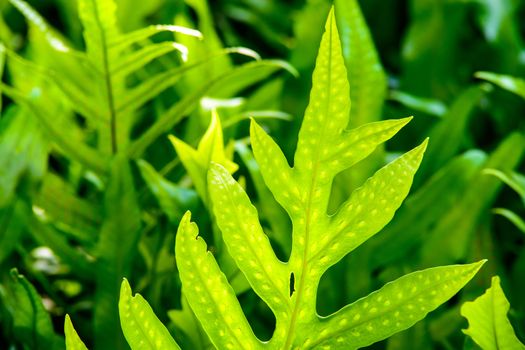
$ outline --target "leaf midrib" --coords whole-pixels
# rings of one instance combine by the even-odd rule
[[[102,53],[103,75],[106,87],[106,92],[108,103],[109,114],[110,120],[110,128],[111,148],[112,154],[116,154],[118,152],[117,133],[116,113],[113,92],[113,86],[111,78],[111,74],[109,68],[109,59],[105,29],[100,20],[98,5],[96,0],[91,0],[94,8],[95,17],[100,30],[101,49]]]
[[[308,264],[308,259],[307,259],[309,239],[312,201],[312,195],[316,185],[319,165],[320,153],[316,152],[314,164],[312,170],[312,176],[307,201],[305,224],[305,239],[302,262],[301,272],[297,289],[296,299],[294,304],[291,318],[284,347],[284,349],[290,349],[293,343],[296,324],[304,288],[305,274]],[[332,58],[332,37],[333,33],[332,29],[333,23],[333,15],[330,19],[329,35],[328,62],[328,67],[329,65],[327,84],[328,86],[327,101],[325,105],[325,115],[327,116],[329,111],[331,92],[331,80]],[[326,123],[323,122],[319,140],[324,140],[324,136],[326,128]]]

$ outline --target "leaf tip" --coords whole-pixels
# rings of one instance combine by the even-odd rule
[[[187,224],[191,222],[191,211],[189,210],[187,210],[184,214],[181,220],[180,225]]]
[[[66,330],[71,328],[73,327],[71,319],[68,313],[67,315],[66,313],[64,323],[64,327]]]
[[[259,138],[261,134],[261,133],[265,133],[264,129],[261,127],[253,117],[250,117],[250,138]]]
[[[486,259],[482,259],[482,260],[469,264],[466,265],[466,267],[470,267],[470,274],[471,278],[474,277],[481,268],[488,260]]]
[[[176,149],[177,147],[177,145],[181,142],[178,138],[173,135],[168,135],[168,138],[169,140]]]
[[[413,149],[406,154],[410,154],[410,158],[419,166],[423,158],[423,157],[428,145],[429,138],[427,137],[421,144]]]
[[[191,219],[191,211],[187,210],[189,211],[186,211],[180,222],[176,237],[177,238],[179,238],[179,235],[181,240],[186,238],[191,237],[196,239],[198,236],[198,228],[196,224],[197,223],[192,222]]]
[[[423,153],[425,151],[428,145],[429,139],[429,137],[428,137],[426,138],[425,138],[420,147],[423,149]]]
[[[414,116],[410,116],[400,119],[400,121],[404,122],[404,125],[408,124],[410,122],[414,119]]]
[[[131,297],[132,296],[131,287],[127,279],[125,278],[124,277],[121,284],[120,295],[120,301],[123,301]]]

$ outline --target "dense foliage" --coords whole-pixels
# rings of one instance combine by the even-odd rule
[[[146,1],[128,0],[0,0],[0,109],[0,347],[8,349],[342,349],[524,349],[525,332],[525,175],[525,55],[524,0],[487,1],[227,0]]]

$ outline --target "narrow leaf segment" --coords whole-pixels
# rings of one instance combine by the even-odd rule
[[[121,288],[119,303],[119,311],[122,329],[128,343],[133,350],[180,350],[180,348],[173,339],[167,329],[158,319],[155,315],[152,309],[145,299],[139,294],[132,296],[131,288],[127,280],[123,280]]]

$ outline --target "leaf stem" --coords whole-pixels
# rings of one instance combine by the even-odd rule
[[[108,102],[110,125],[111,151],[114,156],[118,152],[117,131],[117,127],[115,106],[113,92],[113,87],[109,67],[109,63],[107,46],[107,42],[104,28],[100,24],[99,10],[96,1],[93,1],[95,15],[100,26],[100,34],[102,46],[103,72],[106,87],[106,91]]]

